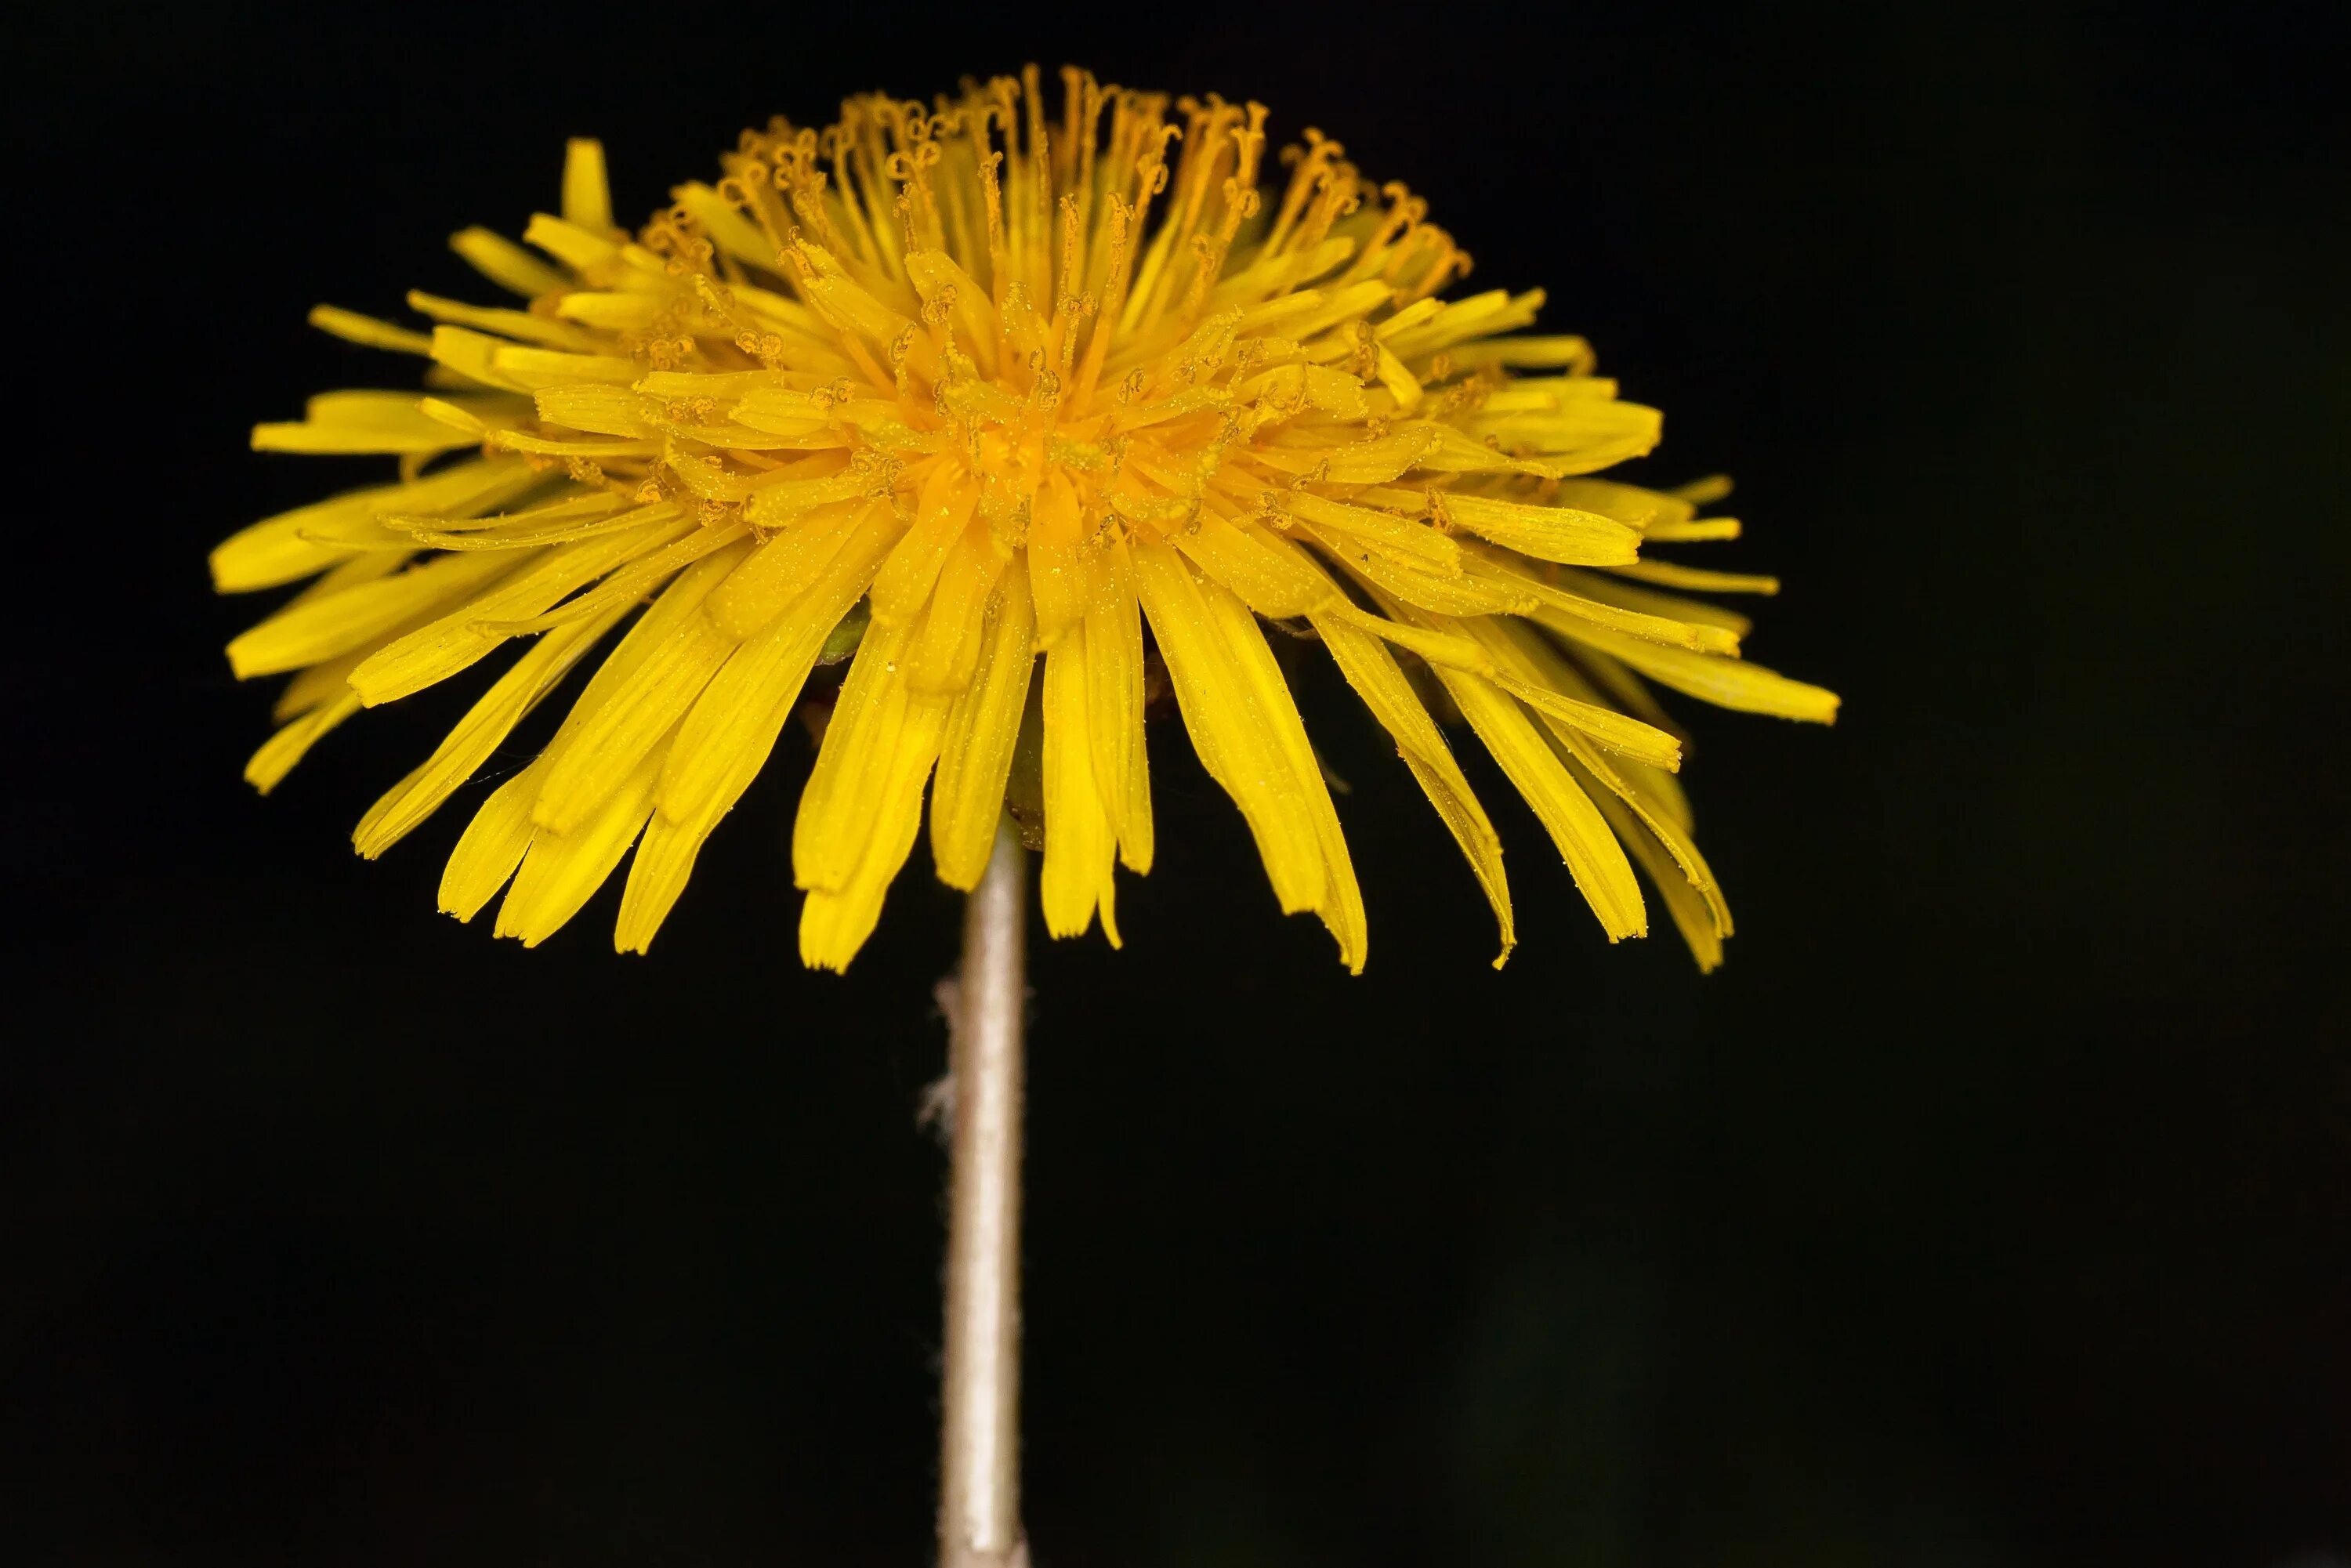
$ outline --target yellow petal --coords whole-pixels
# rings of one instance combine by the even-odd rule
[[[1316,617],[1315,628],[1352,687],[1396,743],[1403,758],[1459,846],[1491,905],[1499,928],[1501,950],[1494,964],[1499,968],[1515,945],[1514,927],[1499,840],[1434,721],[1389,652],[1377,639],[1339,616]]]
[[[533,813],[535,822],[557,833],[571,833],[602,801],[627,783],[641,759],[672,732],[737,643],[714,624],[702,603],[740,559],[745,547],[738,545],[695,564],[664,590],[655,606],[663,633],[648,640],[643,655],[592,708],[583,697],[559,746],[549,747],[552,759]]]
[[[477,307],[413,289],[405,298],[409,308],[438,322],[473,327],[502,337],[555,348],[594,352],[597,341],[593,335],[576,326],[554,319],[507,308]]]
[[[1643,530],[1664,522],[1684,522],[1695,516],[1695,507],[1668,494],[1617,481],[1591,477],[1561,478],[1552,488],[1552,498],[1560,504],[1600,514]]]
[[[585,290],[562,293],[555,307],[556,313],[564,319],[607,331],[621,332],[641,330],[650,326],[661,313],[664,301],[657,296],[643,293]]]
[[[474,596],[444,616],[381,649],[355,669],[350,679],[364,702],[372,706],[413,694],[461,671],[492,651],[510,634],[504,624],[527,620],[620,565],[695,526],[690,519],[674,517],[615,534],[514,553],[517,568],[489,591]]]
[[[1779,579],[1768,575],[1736,573],[1692,568],[1670,562],[1656,560],[1641,560],[1612,569],[1621,575],[1667,587],[1704,592],[1740,592],[1774,596],[1780,590]]]
[[[761,229],[719,195],[715,188],[697,180],[675,188],[672,195],[700,224],[721,253],[762,267],[773,268],[778,261],[778,247]]]
[[[308,667],[294,675],[271,706],[272,717],[280,721],[290,719],[326,702],[340,700],[352,695],[348,678],[350,672],[365,656],[364,651],[355,651]]]
[[[1734,488],[1732,478],[1726,475],[1715,474],[1674,487],[1667,493],[1671,498],[1694,507],[1702,507],[1727,497]]]
[[[1637,854],[1646,841],[1663,848],[1672,874],[1661,875],[1651,866],[1652,877],[1668,894],[1684,888],[1693,894],[1703,911],[1708,930],[1718,940],[1733,935],[1732,918],[1713,872],[1683,824],[1642,789],[1639,775],[1614,767],[1593,747],[1577,737],[1553,730],[1553,737],[1566,755],[1573,771],[1615,826],[1620,841]],[[1625,831],[1626,818],[1637,822],[1640,832]],[[1700,952],[1701,964],[1710,967],[1705,952]],[[1713,961],[1720,960],[1718,946]]]
[[[1735,639],[1744,639],[1754,628],[1750,617],[1711,601],[1641,587],[1606,571],[1589,571],[1563,569],[1555,574],[1556,586],[1577,596],[1636,612],[1688,623],[1719,628]]]
[[[983,611],[1006,562],[987,526],[981,522],[967,528],[941,568],[927,607],[908,649],[908,677],[913,690],[922,694],[952,696],[965,689],[976,666],[981,643]]]
[[[1593,352],[1587,341],[1579,336],[1502,338],[1462,345],[1450,352],[1456,370],[1468,370],[1491,365],[1530,369],[1564,368],[1579,371],[1588,370],[1593,361]]]
[[[768,532],[789,528],[810,511],[831,503],[885,494],[888,489],[879,471],[855,466],[839,468],[843,454],[819,454],[822,467],[839,470],[811,475],[798,465],[754,479],[724,476],[705,468],[705,477],[740,491],[741,495],[711,497],[745,500],[745,517],[759,528]],[[690,485],[704,482],[674,465],[673,471]]]
[[[518,563],[504,555],[444,555],[401,571],[317,598],[300,600],[233,640],[226,649],[233,671],[240,679],[298,668],[350,650],[438,606],[464,599]]]
[[[685,885],[702,845],[765,765],[830,632],[868,584],[895,531],[884,513],[854,530],[827,565],[823,576],[737,650],[705,689],[671,743],[656,794],[659,808],[637,848],[615,933],[616,948],[645,952]]]
[[[254,425],[250,443],[253,450],[310,454],[432,454],[473,444],[475,438],[436,420],[422,409],[417,394],[356,391],[320,394],[309,400],[304,421]]]
[[[1085,649],[1089,631],[1082,622],[1070,629],[1047,653],[1043,694],[1043,785],[1046,843],[1040,883],[1041,902],[1048,932],[1058,938],[1082,936],[1100,907],[1106,936],[1118,946],[1114,911],[1113,867],[1116,843],[1094,779]]]
[[[1101,804],[1119,841],[1121,862],[1138,874],[1148,873],[1154,861],[1155,843],[1144,720],[1144,646],[1131,550],[1123,541],[1106,548],[1097,566],[1094,601],[1086,616],[1086,682],[1093,774]]]
[[[516,727],[626,612],[618,607],[601,617],[558,629],[533,644],[471,708],[421,767],[381,798],[361,820],[354,832],[354,847],[362,857],[375,859],[425,820],[484,765]]]
[[[1279,620],[1305,616],[1339,601],[1343,597],[1330,580],[1296,551],[1275,550],[1260,529],[1237,525],[1206,511],[1196,519],[1197,527],[1177,537],[1175,543],[1211,578],[1235,593],[1255,612]]]
[[[871,607],[877,625],[889,626],[912,622],[927,600],[949,553],[965,536],[977,501],[978,489],[960,467],[943,465],[927,476],[919,496],[913,522],[874,581]]]
[[[269,793],[298,762],[315,742],[359,710],[360,706],[356,694],[347,692],[317,704],[278,729],[249,759],[244,773],[245,779],[264,795]]]
[[[527,819],[538,801],[538,791],[590,721],[632,682],[647,664],[687,629],[708,599],[710,587],[725,563],[716,562],[704,574],[688,573],[654,599],[608,656],[598,665],[548,745],[528,770],[536,782],[524,811]]]
[[[1495,288],[1448,302],[1422,324],[1397,330],[1386,341],[1398,355],[1414,360],[1471,340],[1515,329],[1532,321],[1545,297],[1541,290],[1528,290],[1515,296]],[[1583,346],[1581,339],[1506,339],[1475,346],[1502,352],[1541,355],[1546,345],[1562,344]],[[1489,358],[1484,363],[1527,363],[1526,360]],[[1455,362],[1467,364],[1463,350],[1454,350]]]
[[[645,552],[615,570],[592,588],[537,616],[524,619],[496,621],[493,629],[509,636],[541,632],[601,612],[614,604],[637,602],[672,575],[698,560],[724,556],[730,563],[741,558],[736,547],[745,541],[748,528],[739,520],[722,520],[708,524],[689,524],[683,536]]]
[[[1724,707],[1824,724],[1834,722],[1841,701],[1834,692],[1791,679],[1750,662],[1708,656],[1629,638],[1545,608],[1535,617],[1545,626],[1579,643],[1599,650],[1661,685]]]
[[[395,514],[442,514],[464,517],[503,504],[543,482],[520,459],[503,457],[460,464],[413,483],[367,487],[274,516],[245,528],[213,550],[209,565],[216,590],[228,593],[277,586],[313,574],[346,559],[359,548],[399,548],[409,542],[374,523],[379,517]]]
[[[598,437],[586,439],[538,435],[510,427],[488,430],[484,437],[490,446],[497,450],[578,459],[643,458],[656,456],[661,451],[660,444],[650,440]]]
[[[1057,471],[1049,474],[1038,491],[1026,549],[1040,645],[1050,649],[1084,613],[1092,601],[1091,574],[1085,559],[1080,501],[1067,476]]]
[[[1702,894],[1652,830],[1651,819],[1638,818],[1625,802],[1604,790],[1586,787],[1622,843],[1658,891],[1670,917],[1703,973],[1712,972],[1723,960],[1723,940],[1729,933],[1729,916],[1718,889],[1709,897]]]
[[[1652,451],[1661,436],[1662,416],[1656,409],[1631,402],[1593,400],[1563,406],[1554,413],[1506,413],[1491,418],[1472,414],[1462,440],[1467,446],[1484,440],[1496,440],[1504,451],[1538,455],[1544,472],[1553,475],[1586,475]]]
[[[1646,935],[1646,909],[1629,862],[1603,816],[1573,779],[1522,708],[1496,686],[1473,675],[1438,668],[1437,676],[1508,778],[1542,821],[1575,882],[1611,941]]]
[[[977,886],[987,864],[1004,803],[1006,785],[1033,670],[1033,620],[1027,573],[1017,569],[1004,574],[987,607],[977,670],[948,714],[932,793],[931,847],[940,880],[965,892]]]
[[[1525,613],[1539,601],[1534,594],[1489,579],[1472,579],[1457,565],[1449,576],[1427,570],[1420,560],[1388,549],[1366,537],[1302,521],[1296,530],[1352,576],[1417,608],[1446,616]]]
[[[1687,805],[1670,775],[1639,762],[1604,756],[1589,737],[1555,721],[1546,724],[1552,741],[1572,772],[1602,810],[1622,842],[1660,886],[1703,968],[1719,961],[1719,939],[1732,935],[1732,919],[1714,875],[1691,836]],[[1515,664],[1531,677],[1580,699],[1597,695],[1562,652],[1529,630],[1514,627],[1510,649]],[[1690,936],[1683,894],[1693,899],[1713,944],[1711,948]],[[1667,873],[1660,873],[1651,850],[1662,850]]]
[[[1337,484],[1386,484],[1419,465],[1446,433],[1443,427],[1415,425],[1384,436],[1347,441],[1335,444],[1311,444],[1304,436],[1258,448],[1252,455],[1256,460],[1280,472]]]
[[[435,363],[464,380],[488,388],[510,392],[528,390],[522,384],[494,367],[492,359],[502,340],[459,326],[441,325],[434,327],[430,341],[430,355]]]
[[[1458,576],[1460,550],[1457,543],[1433,524],[1370,505],[1352,505],[1302,491],[1275,492],[1272,504],[1293,516],[1349,535],[1359,536],[1390,553],[1406,557],[1422,570],[1441,577]]]
[[[773,745],[829,635],[864,592],[897,530],[884,511],[854,525],[817,579],[739,648],[707,687],[681,728],[658,793],[663,814],[681,825],[706,819],[713,823],[748,784]],[[715,608],[725,597],[724,587],[711,600]]]
[[[518,295],[532,298],[570,287],[569,277],[507,239],[480,226],[471,226],[450,236],[451,248],[489,280]]]
[[[1206,768],[1241,808],[1284,913],[1315,910],[1332,929],[1349,968],[1359,971],[1364,957],[1364,930],[1360,895],[1324,782],[1280,670],[1247,608],[1227,589],[1200,580],[1168,546],[1144,543],[1136,550],[1138,582],[1144,612],[1165,659],[1188,732]]]
[[[862,641],[837,699],[817,763],[801,798],[793,839],[794,874],[799,886],[821,892],[848,889],[878,838],[894,832],[898,823],[883,810],[893,785],[904,781],[903,759],[918,758],[926,774],[943,733],[947,699],[912,693],[904,672],[907,628],[875,624]],[[838,956],[844,937],[820,945],[822,954]],[[837,935],[856,924],[852,909],[847,926],[826,926]],[[918,772],[912,787],[918,797],[922,776]]]
[[[1605,748],[1667,771],[1678,769],[1681,745],[1675,736],[1602,705],[1571,696],[1552,688],[1541,667],[1528,659],[1520,639],[1532,636],[1516,623],[1483,618],[1458,622],[1462,631],[1478,642],[1498,666],[1487,680],[1541,714],[1550,724],[1577,730]]]
[[[524,242],[557,257],[579,275],[612,262],[622,253],[622,246],[607,233],[591,232],[586,227],[545,213],[534,214],[524,232]]]
[[[836,888],[810,888],[806,894],[799,929],[800,952],[804,965],[844,972],[877,923],[886,890],[907,857],[920,825],[922,789],[936,746],[927,747],[902,745],[893,749],[878,777],[862,852],[854,871]]]
[[[1732,517],[1715,517],[1687,521],[1656,521],[1645,528],[1643,536],[1646,541],[1665,542],[1691,542],[1732,540],[1741,537],[1742,526],[1739,518]]]
[[[350,557],[307,584],[279,608],[279,614],[318,602],[341,593],[347,590],[391,577],[416,561],[413,552],[394,550],[371,550]],[[370,638],[354,646],[372,647],[377,639]],[[386,638],[397,632],[385,632]],[[408,624],[423,623],[418,620]]]
[[[1395,620],[1364,612],[1348,603],[1332,606],[1319,619],[1338,620],[1389,643],[1411,651],[1426,663],[1456,668],[1491,679],[1497,672],[1492,659],[1476,640],[1458,632],[1438,629],[1463,623],[1425,614],[1416,618]]]
[[[1541,506],[1479,496],[1447,493],[1436,497],[1443,517],[1483,538],[1534,559],[1569,564],[1612,565],[1635,561],[1641,536],[1633,528],[1604,516],[1560,506]]]
[[[493,342],[489,367],[507,380],[531,391],[542,418],[587,429],[568,415],[580,404],[575,400],[605,397],[626,391],[643,371],[636,361],[622,355],[583,353],[549,348],[525,347]],[[628,406],[637,406],[632,393]]]
[[[589,138],[571,138],[568,142],[561,184],[561,214],[567,223],[597,234],[612,229],[612,209],[603,148],[600,141]]]
[[[486,799],[460,837],[444,873],[439,890],[439,909],[466,923],[507,883],[529,847],[534,831],[528,813],[545,768],[536,762],[500,786]]]
[[[737,637],[748,639],[762,630],[818,580],[847,541],[889,519],[887,502],[852,501],[814,509],[783,531],[766,538],[716,593],[710,610],[720,624]],[[890,538],[894,540],[899,533],[894,522],[888,522]],[[858,592],[864,592],[865,581],[860,581]]]
[[[913,694],[902,675],[904,628],[870,630],[853,663],[802,800],[794,836],[795,879],[807,890],[799,931],[801,957],[808,966],[844,971],[876,924],[887,887],[905,860],[920,824],[922,788],[938,751],[947,702]]]
[[[609,490],[571,494],[521,511],[475,518],[451,519],[392,513],[377,519],[386,530],[406,536],[418,545],[443,549],[507,549],[533,545],[563,543],[633,528],[677,510],[671,503],[635,506],[630,497]]]
[[[421,355],[430,355],[432,345],[430,337],[355,311],[323,304],[314,307],[308,317],[309,325],[357,345]]]
[[[494,934],[518,938],[526,947],[535,946],[564,925],[611,875],[652,816],[651,793],[663,759],[657,747],[641,760],[621,787],[611,791],[567,833],[538,827],[498,912]]]

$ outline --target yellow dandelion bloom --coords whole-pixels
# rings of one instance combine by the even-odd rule
[[[1400,185],[1373,186],[1315,131],[1266,186],[1263,108],[1116,89],[1071,69],[1054,116],[1031,70],[924,105],[868,96],[821,131],[772,121],[633,235],[615,225],[600,144],[570,143],[559,215],[535,215],[518,245],[478,227],[453,236],[456,252],[522,304],[494,308],[411,293],[427,332],[322,306],[314,324],[359,344],[425,357],[424,391],[320,393],[299,422],[256,426],[256,450],[397,455],[398,478],[256,523],[213,553],[215,585],[235,592],[316,580],[227,649],[237,675],[293,674],[247,777],[265,791],[345,717],[455,676],[513,642],[522,648],[434,752],[365,813],[355,844],[377,856],[442,806],[578,664],[601,655],[545,749],[482,803],[446,866],[441,905],[467,920],[504,889],[495,929],[533,945],[559,929],[632,852],[616,946],[643,951],[676,900],[706,839],[764,765],[819,665],[850,653],[792,837],[804,961],[841,969],[858,953],[923,823],[939,878],[967,890],[980,879],[1009,785],[1042,800],[1044,917],[1053,935],[1116,934],[1114,866],[1147,873],[1155,853],[1144,709],[1164,680],[1202,764],[1241,809],[1282,910],[1319,915],[1352,970],[1365,960],[1365,915],[1338,817],[1263,620],[1315,639],[1395,743],[1514,940],[1500,843],[1437,721],[1461,719],[1536,812],[1611,941],[1646,932],[1638,863],[1703,966],[1716,963],[1731,922],[1675,779],[1681,746],[1652,685],[1734,708],[1828,722],[1838,699],[1740,658],[1747,619],[1686,592],[1772,592],[1774,581],[1654,559],[1645,548],[1734,538],[1738,522],[1698,515],[1726,484],[1659,491],[1592,476],[1657,442],[1660,414],[1620,399],[1580,338],[1529,335],[1541,291],[1448,295],[1469,258]]]

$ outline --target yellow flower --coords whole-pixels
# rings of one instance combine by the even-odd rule
[[[841,969],[861,947],[929,809],[931,853],[943,882],[975,885],[1010,787],[1042,797],[1044,916],[1055,936],[1115,930],[1113,862],[1147,873],[1155,851],[1143,716],[1160,664],[1199,760],[1242,810],[1283,911],[1319,914],[1352,970],[1364,962],[1365,919],[1345,840],[1262,617],[1314,637],[1397,745],[1514,941],[1499,841],[1431,715],[1462,718],[1541,821],[1611,941],[1646,932],[1638,862],[1704,967],[1731,926],[1674,777],[1681,748],[1649,683],[1732,707],[1828,722],[1837,698],[1739,659],[1745,617],[1667,590],[1772,592],[1774,581],[1648,559],[1642,547],[1735,538],[1736,521],[1696,516],[1724,481],[1663,492],[1588,476],[1654,446],[1658,413],[1618,399],[1579,338],[1527,335],[1541,292],[1441,298],[1470,262],[1402,186],[1374,187],[1311,129],[1277,196],[1260,189],[1264,109],[1110,89],[1072,69],[1052,122],[1033,68],[932,106],[868,96],[820,132],[774,120],[632,235],[614,225],[600,145],[570,143],[559,216],[535,215],[520,246],[481,228],[453,236],[457,252],[528,307],[486,308],[412,292],[430,335],[324,306],[313,322],[353,342],[428,357],[427,394],[347,390],[312,398],[303,422],[256,426],[256,450],[398,455],[399,479],[253,524],[211,557],[223,591],[318,580],[228,647],[238,676],[295,673],[246,777],[266,791],[344,717],[450,678],[513,640],[525,646],[433,755],[365,814],[355,844],[377,856],[442,805],[577,664],[617,635],[546,748],[483,803],[447,864],[441,906],[467,920],[505,886],[496,930],[533,945],[559,928],[633,849],[615,943],[643,951],[680,894],[705,839],[764,765],[817,665],[855,649],[799,805],[792,851],[805,962]]]

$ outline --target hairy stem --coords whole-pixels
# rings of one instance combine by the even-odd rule
[[[985,878],[968,898],[962,958],[951,1019],[952,1161],[944,1357],[940,1552],[941,1568],[1001,1568],[1027,1561],[1019,1508],[1019,1260],[1024,1058],[1023,1037],[1026,854],[1008,821],[1000,826]]]

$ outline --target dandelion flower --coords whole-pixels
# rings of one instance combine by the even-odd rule
[[[1147,873],[1156,852],[1144,725],[1147,693],[1165,684],[1199,760],[1242,810],[1281,909],[1319,915],[1352,970],[1365,960],[1366,917],[1339,820],[1288,683],[1263,622],[1318,643],[1395,745],[1490,900],[1506,956],[1515,938],[1499,841],[1437,721],[1464,724],[1533,810],[1611,941],[1646,933],[1639,865],[1703,967],[1732,927],[1675,778],[1682,746],[1652,686],[1730,707],[1826,723],[1838,699],[1740,658],[1748,620],[1687,592],[1771,593],[1774,581],[1657,559],[1647,549],[1736,538],[1736,520],[1698,516],[1724,482],[1659,490],[1593,476],[1657,443],[1660,414],[1619,397],[1580,338],[1529,335],[1541,292],[1456,292],[1470,259],[1401,185],[1374,186],[1313,130],[1268,179],[1263,107],[1122,90],[1070,69],[1054,115],[1032,68],[931,104],[862,97],[821,131],[773,120],[632,235],[615,225],[600,144],[570,143],[558,214],[532,217],[520,246],[478,227],[454,235],[456,252],[520,302],[494,308],[411,293],[429,333],[321,306],[314,324],[360,345],[424,357],[423,390],[323,392],[300,422],[256,427],[256,450],[396,455],[398,479],[255,523],[213,553],[215,585],[235,592],[316,580],[227,649],[238,676],[293,674],[246,777],[266,791],[342,720],[520,649],[432,755],[365,813],[354,842],[375,857],[443,806],[576,666],[594,665],[549,742],[482,802],[447,863],[441,906],[468,920],[504,889],[495,929],[534,945],[561,927],[631,853],[615,944],[643,951],[679,896],[706,839],[765,764],[820,664],[848,657],[792,836],[804,961],[842,969],[866,939],[925,821],[938,877],[966,890],[980,879],[1008,792],[1041,800],[1043,915],[1053,935],[1116,934],[1114,867]]]

